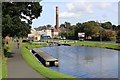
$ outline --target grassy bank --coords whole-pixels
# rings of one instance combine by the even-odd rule
[[[4,52],[2,53],[2,78],[7,78],[7,58],[10,57],[11,54],[12,48],[14,44],[14,42],[12,42],[9,45],[6,46],[6,45],[3,46],[3,50]],[[3,54],[3,53],[5,53]],[[5,57],[5,56],[7,56]],[[5,54],[5,55],[4,54]]]
[[[2,58],[2,68],[1,66],[2,70],[1,69],[2,72],[2,78],[7,78],[7,57],[6,59],[3,55]]]
[[[74,78],[76,77],[69,76],[55,71],[45,67],[37,61],[35,57],[30,53],[29,49],[37,47],[43,47],[48,45],[44,44],[38,44],[40,45],[36,44],[32,43],[32,44],[27,43],[23,43],[21,49],[21,53],[26,62],[34,69],[42,75],[47,78]]]
[[[101,42],[97,42],[83,41],[76,41],[78,42],[70,43],[70,45],[75,46],[83,46],[96,47],[105,48],[109,49],[120,50],[120,44],[112,43]]]
[[[58,41],[62,44],[67,43],[65,44],[69,44],[73,46],[84,46],[95,47],[104,48],[111,49],[120,50],[120,44],[114,43],[116,42],[110,42],[112,43],[108,42],[100,42],[90,41],[86,41],[72,40],[55,40],[53,41]]]

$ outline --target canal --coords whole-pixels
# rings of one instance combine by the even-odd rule
[[[118,55],[119,51],[107,49],[99,48],[88,47],[72,46],[57,46],[53,47],[48,47],[40,48],[40,49],[56,58],[58,58],[59,62],[59,67],[49,67],[49,68],[62,73],[77,77],[78,78],[118,78]]]

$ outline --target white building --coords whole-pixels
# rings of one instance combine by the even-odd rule
[[[38,41],[41,39],[41,36],[48,36],[52,38],[52,34],[51,30],[46,30],[36,31],[35,29],[31,29],[31,34],[28,34],[28,38],[29,40]]]
[[[31,29],[31,34],[28,34],[28,39],[31,40],[35,41],[39,41],[41,37],[40,32],[41,31],[36,31],[35,29]]]
[[[52,39],[52,34],[51,30],[44,30],[40,31],[40,34],[43,36],[50,36]]]

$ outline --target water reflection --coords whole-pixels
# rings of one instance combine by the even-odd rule
[[[40,49],[46,52],[56,58],[58,58],[59,62],[59,67],[49,67],[52,69],[60,72],[66,74],[74,76],[80,78],[118,78],[118,51],[114,50],[105,49],[99,48],[83,47],[73,46],[75,47],[71,46],[57,46],[53,47],[48,47],[42,48]]]

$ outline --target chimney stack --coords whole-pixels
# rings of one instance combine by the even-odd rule
[[[55,27],[58,31],[59,23],[58,12],[58,6],[56,6],[56,25]]]

